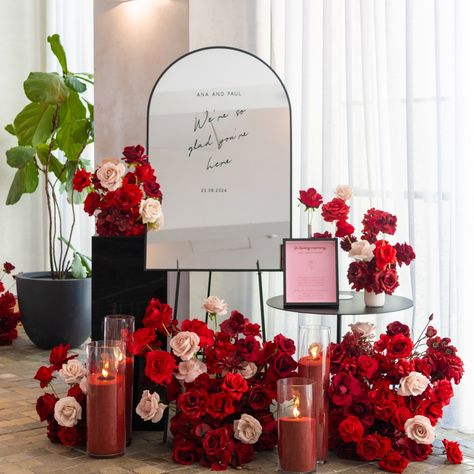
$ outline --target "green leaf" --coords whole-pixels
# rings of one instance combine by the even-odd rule
[[[70,269],[71,273],[74,278],[86,278],[87,276],[87,272],[83,265],[82,260],[79,254],[78,253],[74,253],[73,258]]]
[[[21,197],[24,193],[31,193],[35,191],[38,185],[38,177],[39,173],[37,168],[33,161],[32,161],[22,168],[18,169],[15,175],[8,194],[6,202],[7,205],[12,205],[19,201]]]
[[[65,84],[63,79],[57,73],[31,72],[24,84],[25,95],[33,102],[39,103],[60,104],[66,100],[69,94],[69,90]]]
[[[55,110],[55,106],[47,104],[31,103],[26,106],[16,117],[14,120],[14,125],[19,145],[31,145],[35,146],[40,143],[46,143],[51,136],[51,132],[53,127],[53,118]]]
[[[7,124],[4,128],[6,131],[15,136],[16,136],[16,132],[14,127],[13,124]]]
[[[61,66],[63,73],[65,74],[68,72],[66,54],[64,49],[60,41],[60,36],[57,34],[53,34],[55,35],[48,36],[47,40],[50,45],[52,51],[58,60]]]
[[[94,105],[91,103],[87,101],[85,101],[87,105],[87,108],[89,112],[89,117],[92,122],[94,121]]]
[[[87,87],[87,86],[84,82],[80,81],[77,77],[72,74],[69,73],[64,76],[64,81],[67,86],[71,89],[79,93],[86,91]]]
[[[74,91],[70,91],[69,97],[67,99],[61,106],[59,111],[60,123],[62,124],[69,121],[84,119],[86,118],[86,109],[78,93]]]
[[[62,184],[66,179],[66,170],[65,165],[60,162],[56,156],[51,153],[49,156],[49,162],[48,167],[49,171],[53,173]],[[36,152],[40,161],[43,166],[45,166],[48,160],[49,146],[46,144],[40,144],[36,146]]]
[[[36,152],[34,148],[27,146],[17,146],[10,149],[6,152],[7,161],[8,165],[14,168],[22,168],[29,162],[34,160]]]

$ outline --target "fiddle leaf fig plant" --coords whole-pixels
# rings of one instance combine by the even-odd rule
[[[68,69],[66,54],[60,40],[60,36],[56,34],[48,37],[48,42],[61,67],[62,73],[31,72],[23,84],[24,93],[30,102],[16,115],[12,123],[6,125],[5,130],[16,137],[18,145],[6,151],[7,164],[16,170],[6,200],[6,205],[12,205],[18,202],[25,193],[34,193],[40,185],[46,197],[48,216],[49,261],[52,278],[65,278],[72,273],[76,276],[88,276],[90,269],[81,270],[84,260],[74,252],[72,269],[70,257],[72,233],[75,225],[75,212],[74,205],[83,202],[87,191],[80,192],[73,190],[72,179],[77,169],[88,169],[90,165],[82,156],[85,148],[94,141],[94,106],[84,98],[88,85],[93,85],[93,75],[86,73],[74,73]],[[72,223],[69,229],[64,230],[62,224],[61,207],[58,199],[61,192],[66,194],[72,209]]]

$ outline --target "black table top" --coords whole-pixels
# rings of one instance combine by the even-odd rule
[[[280,310],[299,313],[327,315],[354,315],[379,314],[395,312],[410,309],[413,305],[413,301],[407,298],[394,295],[386,295],[386,300],[384,306],[380,307],[367,307],[364,302],[364,296],[363,292],[343,291],[339,293],[348,296],[354,296],[350,299],[340,299],[338,307],[307,307],[303,306],[287,307],[283,306],[283,295],[273,297],[267,300],[267,304],[271,307]]]

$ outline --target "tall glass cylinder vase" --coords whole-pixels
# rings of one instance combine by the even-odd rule
[[[122,348],[119,341],[97,341],[88,344],[86,349],[87,353],[88,382],[87,405],[87,454],[92,457],[112,457],[124,455],[126,438],[125,431],[125,381],[124,364],[120,363],[123,358]]]
[[[292,377],[278,380],[277,385],[278,419],[278,449],[280,470],[285,473],[310,473],[315,471],[316,467],[316,421],[314,417],[314,404],[315,385],[311,379],[299,377]]]
[[[130,315],[107,315],[104,319],[104,341],[114,341],[118,340],[123,342],[125,346],[125,352],[124,357],[121,363],[124,364],[126,395],[125,405],[126,411],[126,435],[127,445],[131,444],[132,436],[133,397],[134,361],[133,355],[130,351],[130,342],[135,330],[135,317]]]
[[[330,364],[329,348],[330,340],[330,328],[324,326],[303,324],[299,326],[298,337],[298,375],[313,380],[315,389],[314,404],[316,423],[316,453],[318,463],[323,463],[327,461],[328,451],[329,409],[329,402],[327,392],[329,386]]]

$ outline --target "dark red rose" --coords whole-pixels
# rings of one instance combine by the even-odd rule
[[[348,270],[347,276],[352,289],[358,291],[365,289],[369,287],[371,281],[370,274],[367,263],[362,261],[355,261],[350,263]]]
[[[234,442],[234,454],[231,463],[234,468],[242,467],[241,466],[250,462],[253,458],[254,450],[252,445],[246,444],[239,442]]]
[[[79,404],[80,404],[84,401],[85,397],[85,395],[82,391],[79,385],[80,384],[74,384],[68,389],[67,396],[74,397]]]
[[[114,202],[118,209],[122,210],[127,211],[139,205],[143,197],[143,194],[139,187],[135,184],[123,184],[121,188],[120,188],[115,191]]]
[[[173,376],[173,372],[177,367],[174,357],[168,352],[157,350],[147,352],[146,357],[145,375],[152,381],[159,385],[168,384],[170,383]]]
[[[140,145],[130,146],[125,147],[123,151],[124,161],[128,163],[144,163],[148,162],[148,156],[144,152],[144,147]]]
[[[430,419],[432,426],[436,426],[438,421],[443,415],[443,404],[438,401],[434,401],[426,400],[419,405],[421,409],[420,413]]]
[[[344,419],[339,426],[339,433],[342,440],[347,443],[354,442],[358,443],[362,438],[364,434],[364,428],[359,419],[351,415]]]
[[[272,398],[269,393],[264,386],[260,385],[255,385],[249,392],[247,398],[250,407],[255,411],[267,410],[272,402]]]
[[[206,412],[206,405],[208,402],[209,398],[207,393],[203,391],[192,388],[179,396],[178,399],[177,405],[188,418],[194,419],[202,417]]]
[[[197,460],[196,455],[195,449],[192,443],[184,439],[176,438],[174,440],[173,447],[172,458],[174,462],[184,465],[191,465]]]
[[[200,347],[204,347],[208,345],[212,345],[214,341],[214,331],[208,328],[206,323],[197,319],[191,320],[186,320],[182,322],[181,329],[183,331],[194,332],[199,336],[200,340]]]
[[[410,461],[415,462],[421,462],[427,459],[432,452],[432,445],[419,444],[405,436],[397,441],[397,447],[399,451],[402,456]]]
[[[95,211],[99,208],[101,200],[100,196],[99,194],[95,192],[90,192],[87,196],[84,202],[84,211],[91,216],[93,215]]]
[[[326,231],[322,233],[318,232],[317,232],[313,234],[313,238],[332,238],[332,234],[330,232]]]
[[[396,258],[400,267],[403,263],[408,266],[416,257],[416,256],[411,245],[405,243],[401,244],[398,243],[394,245],[396,252]]]
[[[236,310],[235,310],[231,312],[231,316],[220,324],[221,331],[226,334],[232,336],[243,333],[244,327],[248,320],[245,316]]]
[[[67,361],[77,357],[79,357],[75,354],[68,357],[68,352],[70,348],[70,344],[60,344],[52,349],[49,359],[50,363],[54,366],[57,371],[63,366],[61,365],[67,362]]]
[[[346,221],[349,213],[349,208],[344,200],[336,197],[322,206],[321,214],[324,220],[328,222],[339,221]]]
[[[352,415],[358,418],[365,427],[369,427],[373,425],[374,421],[372,405],[368,399],[360,397],[354,400],[353,400],[351,404],[344,407],[343,415],[346,416]]]
[[[389,421],[397,407],[397,401],[398,401],[396,393],[390,389],[390,383],[386,380],[382,380],[382,381],[373,385],[373,389],[369,391],[368,396],[372,404],[375,418],[385,421]]]
[[[448,380],[440,380],[435,383],[433,388],[436,397],[441,403],[444,406],[448,405],[450,401],[454,394],[451,382]]]
[[[380,232],[387,234],[392,235],[396,232],[397,217],[384,211],[378,210],[371,208],[365,214],[362,222],[363,226],[363,237],[371,243],[374,243],[376,235]]]
[[[143,351],[147,346],[155,341],[156,337],[156,329],[151,327],[145,327],[138,330],[134,332],[131,342],[129,346],[132,354],[137,355],[142,355]]]
[[[3,266],[3,270],[6,274],[10,274],[15,268],[12,264],[8,262],[4,262]]]
[[[328,390],[328,393],[333,403],[339,406],[346,406],[350,404],[354,397],[359,397],[362,393],[362,389],[359,381],[349,374],[343,373],[338,373],[332,380]]]
[[[76,426],[70,427],[65,427],[61,426],[57,432],[57,436],[59,440],[63,445],[68,446],[74,446],[80,442],[80,437]]]
[[[291,356],[295,354],[296,350],[296,348],[293,340],[286,337],[281,334],[277,334],[279,335],[275,336],[274,341],[278,349],[282,352]]]
[[[237,343],[237,350],[240,354],[243,359],[249,362],[257,362],[261,355],[260,346],[259,342],[256,340],[254,336],[247,336],[243,339],[239,339]]]
[[[413,348],[413,342],[410,338],[405,336],[402,334],[396,334],[387,341],[386,351],[388,357],[394,359],[406,358],[410,356]]]
[[[16,303],[16,299],[14,295],[10,292],[8,291],[1,295],[0,298],[0,309],[5,310],[11,310],[15,307]]]
[[[330,343],[329,348],[329,352],[331,364],[331,366],[335,365],[336,366],[340,364],[343,360],[346,355],[346,350],[344,346],[344,345],[337,343]]]
[[[360,355],[357,360],[357,366],[359,374],[368,379],[371,379],[377,371],[378,367],[378,361],[373,357],[365,355]]]
[[[274,448],[277,444],[278,440],[278,434],[277,423],[272,414],[268,414],[258,419],[262,427],[262,433],[255,445],[255,449],[258,451],[266,450],[270,450]]]
[[[151,197],[159,199],[161,203],[163,196],[160,187],[160,185],[155,181],[157,180],[150,180],[143,183],[143,189],[145,193],[148,197]]]
[[[463,455],[460,449],[459,443],[447,440],[446,438],[442,440],[444,446],[448,462],[454,464],[461,464],[463,459]]]
[[[207,411],[210,416],[220,420],[233,413],[234,411],[233,398],[228,394],[224,392],[219,392],[210,395],[207,404]]]
[[[4,292],[5,291],[5,287],[3,283],[3,282],[0,281],[0,293]]]
[[[91,185],[91,173],[86,171],[85,169],[78,169],[75,173],[72,180],[72,186],[75,191],[81,192],[87,187]]]
[[[299,190],[299,196],[298,200],[306,207],[306,210],[311,209],[318,208],[322,204],[323,200],[322,196],[316,191],[316,189],[311,187],[306,190]]]
[[[277,374],[278,378],[282,378],[290,376],[297,368],[297,363],[290,355],[283,353],[279,353],[275,358],[273,362],[272,367]]]
[[[336,222],[336,237],[343,238],[352,235],[355,229],[354,228],[349,222],[342,220]]]
[[[404,426],[407,419],[414,417],[412,413],[407,407],[403,406],[396,406],[396,407],[393,412],[391,420],[394,426],[398,429],[402,431],[404,430]]]
[[[52,380],[54,378],[52,374],[54,373],[55,369],[53,366],[47,367],[45,366],[41,366],[36,373],[34,377],[34,379],[38,380],[40,383],[40,387],[43,388],[47,386]]]
[[[146,182],[157,179],[155,177],[154,171],[150,164],[148,163],[144,163],[146,164],[138,165],[135,169],[135,174],[138,180],[143,183],[144,182]]]
[[[395,264],[396,262],[396,252],[395,248],[390,245],[384,240],[378,240],[375,244],[375,248],[374,253],[377,267],[380,271],[386,269],[388,265]]]
[[[173,314],[172,308],[166,303],[161,303],[158,299],[154,298],[150,300],[145,312],[145,316],[142,322],[144,326],[157,329],[160,332],[166,334],[166,329],[170,326]]]
[[[399,473],[403,472],[408,465],[408,461],[404,458],[396,451],[391,451],[383,457],[383,459],[379,461],[378,466],[383,470],[389,472]]]
[[[360,440],[357,444],[357,453],[361,460],[368,461],[372,461],[379,458],[383,457],[383,448],[379,440],[376,436],[372,435],[367,435]]]
[[[410,337],[410,330],[409,326],[398,321],[391,322],[393,323],[388,324],[386,333],[390,336],[393,336],[397,334],[402,334],[407,337]]]
[[[59,442],[58,436],[58,432],[60,428],[59,424],[57,423],[55,419],[53,419],[48,423],[47,430],[47,436],[50,440],[51,442],[55,443]]]
[[[389,371],[389,375],[394,377],[397,382],[402,377],[409,375],[414,369],[414,364],[412,360],[404,359],[400,359],[393,365]]]
[[[248,390],[248,385],[246,381],[241,374],[228,372],[223,379],[222,386],[222,390],[228,394],[232,398],[237,401],[241,399],[243,394]]]
[[[376,294],[383,293],[381,292],[391,295],[399,285],[398,279],[398,275],[395,269],[391,268],[387,268],[384,270],[376,271],[373,276],[373,289]]]
[[[425,333],[426,337],[431,338],[435,337],[437,335],[437,331],[432,325],[428,326]]]
[[[414,360],[415,371],[419,372],[428,377],[430,377],[432,367],[431,366],[427,358],[423,357],[424,358],[416,358],[412,359]]]
[[[222,427],[214,430],[207,431],[202,440],[202,445],[206,454],[210,456],[215,456],[226,447],[227,442],[229,439],[229,434],[226,428]]]
[[[54,407],[59,398],[54,395],[49,393],[45,393],[45,394],[41,396],[37,399],[36,406],[36,410],[41,422],[42,421],[54,419]]]
[[[257,323],[253,323],[247,322],[244,327],[243,332],[244,335],[257,336],[261,337],[261,329],[259,324]]]
[[[349,237],[341,240],[340,245],[341,249],[346,252],[348,252],[350,251],[352,247],[352,243],[356,242],[357,240],[356,236],[354,235],[350,235]]]

